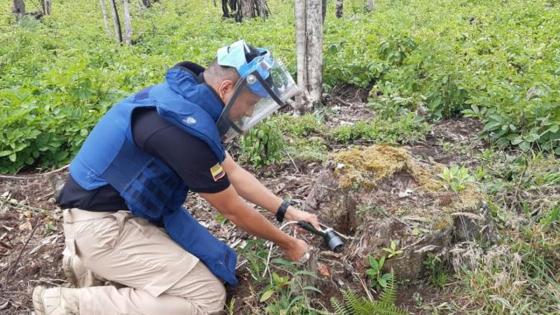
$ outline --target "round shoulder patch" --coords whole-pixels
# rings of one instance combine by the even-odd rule
[[[190,116],[187,116],[187,117],[183,119],[183,122],[189,125],[193,125],[197,123],[197,121],[194,117]]]

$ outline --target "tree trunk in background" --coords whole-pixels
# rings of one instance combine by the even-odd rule
[[[337,18],[341,18],[343,15],[343,0],[336,0],[336,16]]]
[[[296,105],[296,109],[301,113],[311,109],[316,104],[320,102],[322,91],[322,79],[323,57],[322,49],[323,43],[323,17],[322,0],[296,0],[295,8],[296,24],[297,75],[298,85],[303,92],[298,98]]]
[[[297,74],[297,82],[298,86],[302,92],[297,98],[295,108],[298,112],[302,113],[308,110],[309,105],[307,89],[307,80],[306,37],[306,0],[295,0],[295,5],[294,9],[295,13],[296,35],[296,52]]]
[[[118,43],[122,43],[123,40],[121,27],[120,24],[120,20],[117,7],[116,0],[109,0],[111,4],[112,13],[115,31],[115,38]]]
[[[253,18],[258,16],[264,19],[267,18],[270,13],[266,0],[222,0],[222,9],[223,13],[222,17],[227,18],[234,17],[236,21],[241,22],[245,18]]]
[[[366,11],[369,12],[373,11],[374,7],[374,0],[367,0]]]
[[[323,42],[323,29],[322,6],[322,0],[308,0],[306,9],[307,21],[306,26],[307,48],[308,89],[310,94],[310,100],[313,105],[321,101],[322,87],[322,78],[323,56],[322,50]]]
[[[234,13],[236,10],[235,2],[231,4],[230,3],[228,7],[228,0],[222,0],[222,10],[223,14],[222,17],[225,18],[229,18],[230,16],[229,10],[231,6],[231,9]]]
[[[44,0],[41,2],[42,6],[43,15],[50,15],[51,13],[51,0]]]
[[[141,2],[141,6],[145,7],[143,8],[148,8],[152,6],[153,3],[158,2],[158,0],[138,0]]]
[[[123,4],[124,24],[124,34],[123,39],[124,43],[128,44],[129,45],[131,44],[132,32],[132,25],[129,7],[129,0],[122,0]]]
[[[252,18],[256,16],[255,11],[255,0],[239,0],[240,4],[240,11],[241,19],[244,18]]]
[[[103,18],[104,26],[104,28],[106,32],[109,36],[111,36],[111,32],[108,25],[108,21],[106,9],[106,5],[105,0],[100,0],[100,4]]]
[[[256,7],[257,15],[264,19],[266,19],[268,16],[270,11],[267,4],[266,0],[256,0]]]
[[[322,0],[322,21],[323,25],[326,17],[327,7],[327,0]]]
[[[21,19],[25,14],[25,5],[24,0],[14,0],[13,3],[13,12],[16,17],[16,21],[20,21]]]

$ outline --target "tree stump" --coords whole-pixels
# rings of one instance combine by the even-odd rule
[[[361,272],[366,272],[368,255],[378,258],[386,255],[385,272],[393,271],[398,279],[414,279],[422,277],[425,263],[429,253],[448,260],[449,251],[454,244],[467,240],[492,241],[494,236],[494,228],[484,203],[484,196],[474,183],[467,183],[465,189],[459,192],[448,191],[444,182],[437,176],[443,169],[443,165],[426,163],[414,159],[407,150],[383,145],[376,145],[369,147],[352,149],[333,154],[326,166],[317,179],[305,202],[305,210],[317,213],[322,221],[342,233],[353,235],[354,239],[346,244],[342,257],[351,262]],[[396,253],[391,254],[390,247],[392,242],[397,243]]]

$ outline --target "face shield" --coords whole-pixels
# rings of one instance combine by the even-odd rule
[[[259,55],[253,58],[251,62],[242,64],[237,68],[240,75],[240,78],[234,88],[234,93],[228,103],[225,107],[217,123],[220,133],[225,141],[227,141],[238,135],[246,133],[250,129],[285,105],[286,101],[298,94],[299,91],[293,79],[282,63],[274,59],[267,50],[261,49],[255,49]]]

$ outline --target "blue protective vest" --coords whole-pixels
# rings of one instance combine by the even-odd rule
[[[235,270],[237,254],[224,243],[218,240],[194,219],[187,210],[182,207],[187,197],[188,188],[180,176],[161,160],[140,150],[134,143],[131,128],[131,117],[134,110],[143,107],[155,107],[160,116],[177,126],[187,133],[196,137],[207,143],[220,162],[224,161],[225,153],[216,124],[224,105],[215,92],[207,85],[199,81],[196,75],[187,68],[176,66],[167,72],[165,81],[161,84],[150,87],[125,99],[111,108],[98,123],[87,138],[70,166],[71,177],[84,189],[91,190],[109,184],[119,192],[133,214],[146,219],[156,224],[162,224],[171,238],[189,252],[197,257],[218,277],[231,285],[237,285]]]

